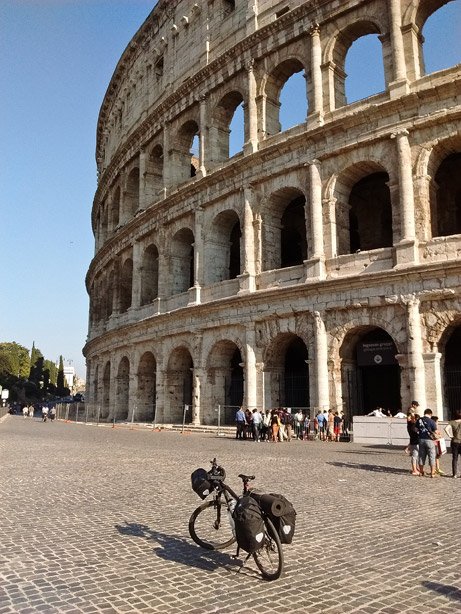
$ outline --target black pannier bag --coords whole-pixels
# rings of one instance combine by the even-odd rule
[[[271,493],[269,494],[262,494],[253,492],[252,495],[256,500],[264,512],[268,515],[279,535],[281,542],[285,544],[291,544],[294,535],[296,514],[293,505],[283,495]]]
[[[260,549],[264,544],[265,526],[259,505],[251,496],[244,496],[239,499],[236,505],[233,513],[233,517],[235,526],[235,533],[237,541],[239,547],[249,553],[253,553]]]
[[[198,494],[201,499],[205,499],[210,493],[212,489],[211,485],[208,479],[208,474],[206,470],[202,468],[198,468],[191,475],[191,479],[192,489]]]

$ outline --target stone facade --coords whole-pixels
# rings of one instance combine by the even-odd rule
[[[160,0],[122,55],[104,98],[98,122],[97,143],[98,186],[92,212],[96,251],[86,279],[90,300],[89,336],[84,351],[87,361],[87,402],[99,407],[104,418],[153,420],[168,423],[182,421],[184,405],[192,407],[188,419],[196,423],[215,423],[218,406],[341,408],[349,415],[369,412],[375,405],[405,409],[413,398],[447,418],[461,398],[460,306],[461,194],[461,65],[425,76],[422,29],[431,14],[446,4],[446,0],[207,0]],[[386,88],[382,93],[348,105],[345,92],[345,58],[354,41],[367,34],[380,35]],[[306,75],[307,121],[281,132],[279,96],[289,76],[301,71]],[[243,151],[229,158],[229,126],[236,109],[243,101],[244,141]],[[195,136],[199,144],[196,156],[190,151]]]

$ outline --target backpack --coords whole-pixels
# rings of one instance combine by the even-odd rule
[[[269,494],[261,494],[253,492],[252,495],[273,523],[282,543],[287,544],[291,544],[294,535],[296,515],[296,512],[292,504],[283,495],[271,493]]]
[[[202,468],[198,468],[191,475],[191,479],[192,489],[198,494],[201,499],[205,499],[210,493],[212,489],[212,487],[208,479],[208,474],[206,470]]]
[[[251,496],[242,496],[236,504],[233,514],[233,518],[235,526],[235,533],[237,541],[239,547],[249,553],[253,553],[260,549],[264,544],[265,526],[259,505]]]

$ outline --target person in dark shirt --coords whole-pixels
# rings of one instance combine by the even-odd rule
[[[436,453],[434,439],[437,428],[436,424],[432,419],[432,410],[428,408],[424,412],[424,416],[416,421],[416,427],[418,431],[419,439],[419,453],[418,458],[420,475],[424,477],[424,466],[427,458],[428,458],[430,467],[430,476],[433,478],[439,476],[436,472]]]
[[[416,424],[420,417],[419,415],[414,413],[408,412],[407,421],[407,430],[409,437],[409,443],[406,450],[409,455],[411,459],[411,474],[415,476],[419,476],[420,472],[418,467],[419,445],[419,433]]]

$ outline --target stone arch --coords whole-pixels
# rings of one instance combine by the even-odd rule
[[[132,301],[133,268],[133,261],[131,258],[127,258],[124,262],[121,268],[120,273],[120,312],[123,313],[127,311],[131,307]]]
[[[264,208],[262,234],[263,238],[263,270],[271,270],[301,264],[307,257],[307,245],[305,211],[305,205],[306,201],[304,193],[299,189],[294,187],[285,187],[273,193],[266,202]]]
[[[101,413],[101,419],[108,419],[110,412],[110,402],[111,380],[111,365],[110,361],[107,361],[104,367],[102,383]]]
[[[237,109],[244,101],[244,96],[238,89],[234,89],[224,94],[216,105],[213,111],[212,118],[212,126],[210,130],[210,136],[211,158],[213,163],[218,163],[226,161],[230,155],[229,141],[230,133],[230,125]],[[245,126],[241,126],[242,133],[245,135]],[[243,124],[247,124],[246,120]]]
[[[296,408],[297,407],[310,408],[309,359],[308,345],[303,337],[293,332],[279,332],[266,349],[264,363],[264,393],[269,402],[269,407],[276,407],[280,406]]]
[[[392,246],[393,242],[392,221],[392,208],[390,191],[388,186],[389,176],[385,168],[377,162],[369,160],[355,163],[341,172],[329,188],[334,188],[336,236],[337,254],[348,254],[360,250],[366,250]]]
[[[368,16],[364,15],[361,19],[340,29],[338,29],[327,43],[325,47],[324,60],[325,65],[333,72],[333,91],[329,92],[331,110],[341,107],[347,104],[345,89],[345,81],[347,76],[345,72],[345,65],[347,53],[354,42],[360,38],[369,35],[381,35],[386,31],[387,27],[377,21],[375,16]],[[384,70],[386,77],[386,84],[390,81],[391,67],[388,60],[385,63]],[[383,58],[390,57],[390,50],[383,49]]]
[[[115,396],[115,405],[114,414],[115,420],[127,420],[129,415],[129,403],[130,381],[130,361],[125,355],[120,361],[118,367],[116,379]]]
[[[171,286],[171,295],[185,292],[194,285],[194,236],[192,231],[188,228],[182,228],[176,232],[171,241],[170,258],[170,273],[169,278]]]
[[[399,364],[397,360],[398,349],[392,336],[383,328],[374,324],[362,324],[350,328],[343,338],[339,351],[339,355],[341,363],[341,378],[343,406],[346,417],[350,420],[354,414],[367,414],[378,406],[390,410],[394,413],[401,408],[401,376]]]
[[[449,4],[453,0],[411,0],[407,8],[402,17],[402,29],[404,36],[407,40],[406,47],[413,50],[414,58],[412,58],[414,63],[410,70],[410,79],[418,79],[426,73],[425,66],[425,40],[422,33],[426,23],[431,16],[445,5]]]
[[[192,416],[193,369],[194,365],[191,353],[186,346],[182,345],[172,350],[168,360],[166,372],[165,417],[166,421],[173,423],[182,423],[183,419],[183,414],[185,405],[189,405],[189,410],[185,416],[186,422],[191,422]]]
[[[214,407],[221,406],[221,421],[225,424],[235,424],[235,415],[237,408],[243,405],[244,397],[244,374],[243,367],[244,355],[243,350],[239,343],[228,339],[221,339],[214,344],[209,353],[207,359],[207,367],[208,381],[211,388],[211,398]]]
[[[156,412],[156,388],[157,362],[152,352],[146,351],[141,357],[138,365],[137,374],[137,415],[136,419],[155,422]]]
[[[146,165],[146,169],[144,179],[144,187],[146,203],[149,204],[157,201],[162,194],[164,186],[164,169],[163,171],[164,158],[163,147],[157,143],[151,147],[148,153]]]
[[[144,251],[142,259],[141,278],[141,305],[145,305],[150,303],[158,297],[159,281],[158,275],[159,271],[159,253],[156,244],[150,244]]]
[[[112,233],[117,228],[120,222],[120,188],[121,187],[117,186],[114,191],[110,199],[110,209],[111,229]]]
[[[215,216],[206,235],[204,249],[204,281],[205,285],[216,283],[224,280],[236,278],[240,274],[241,252],[241,229],[239,216],[235,211],[230,209],[221,212]]]
[[[264,83],[266,121],[265,130],[267,137],[281,132],[281,125],[279,117],[280,111],[280,94],[285,85],[292,75],[301,71],[305,70],[305,64],[298,58],[293,56],[284,60],[275,67],[267,76]]]
[[[199,167],[199,163],[197,154],[191,150],[194,142],[194,138],[199,135],[199,127],[197,122],[193,119],[189,119],[182,124],[178,130],[175,138],[173,142],[173,147],[170,156],[172,178],[175,184],[183,183],[196,175]]]
[[[457,137],[440,141],[433,149],[428,162],[428,174],[430,178],[429,187],[430,217],[431,221],[431,236],[446,236],[461,233],[461,137]]]
[[[139,181],[140,175],[139,168],[135,167],[130,171],[126,180],[126,186],[124,196],[124,208],[125,216],[124,214],[125,221],[129,221],[135,214],[139,207]]]

